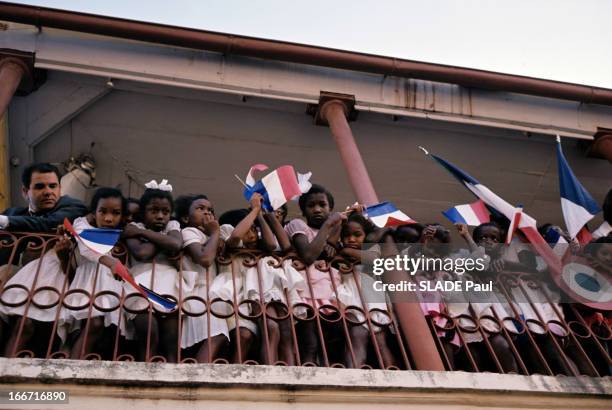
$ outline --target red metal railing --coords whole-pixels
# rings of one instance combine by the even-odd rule
[[[224,299],[211,295],[212,277],[206,276],[202,293],[186,292],[180,280],[176,312],[170,314],[149,303],[138,309],[128,302],[144,298],[138,293],[95,288],[87,289],[70,289],[73,271],[70,266],[76,257],[73,250],[68,257],[68,264],[54,264],[61,269],[53,285],[49,285],[49,264],[41,255],[53,256],[51,252],[58,238],[54,235],[0,232],[0,258],[1,268],[0,303],[3,351],[6,357],[72,358],[123,361],[143,360],[153,362],[175,361],[183,363],[201,362],[343,367],[409,370],[415,368],[390,301],[371,309],[357,271],[349,261],[339,258],[321,264],[318,270],[329,273],[335,296],[339,294],[339,287],[351,276],[356,286],[360,304],[347,306],[337,302],[314,305],[297,298],[285,287],[282,300],[264,300],[262,271],[258,267],[263,258],[274,268],[289,264],[305,278],[307,294],[315,294],[308,268],[293,254],[272,254],[246,250],[217,258],[217,266],[231,267],[232,298]],[[485,308],[477,303],[461,304],[440,298],[435,309],[425,309],[426,317],[447,370],[490,371],[504,373],[609,376],[612,363],[610,356],[611,329],[600,313],[585,310],[578,305],[555,303],[547,290],[534,274],[502,273],[493,276],[497,302]],[[214,319],[233,320],[238,330],[249,323],[259,331],[258,342],[248,350],[236,340],[240,332],[216,354],[211,337],[191,347],[181,348],[183,321],[204,317],[209,330]],[[238,299],[242,268],[256,269],[259,298]],[[176,341],[170,348],[171,354],[158,354],[168,346],[158,348],[165,335],[154,325],[159,318],[176,322]],[[137,315],[146,315],[146,331],[136,341],[127,339],[121,328]],[[87,310],[87,316],[80,324],[80,330],[59,336],[66,323],[63,319],[66,312]],[[93,314],[95,312],[118,312],[117,326],[103,327]],[[15,275],[29,260],[34,272],[30,282],[15,282]],[[279,331],[285,336],[285,360],[279,360]],[[128,258],[125,248],[118,244],[113,255],[125,262]],[[182,254],[173,259],[179,275],[183,275]],[[73,304],[74,295],[85,296],[85,303]],[[98,346],[90,346],[87,339],[95,334]],[[333,281],[332,274],[335,269],[340,274],[341,282]],[[100,305],[103,297],[113,301],[108,307]],[[207,348],[203,357],[197,353],[204,343]],[[75,353],[75,340],[80,334],[82,339]],[[30,318],[43,316],[47,320],[34,322]],[[515,301],[518,294],[523,295],[521,304]]]

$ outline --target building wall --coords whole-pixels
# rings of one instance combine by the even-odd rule
[[[129,195],[138,196],[142,191],[142,184],[153,178],[167,178],[173,184],[176,194],[206,192],[220,211],[246,205],[241,196],[241,186],[233,174],[244,177],[251,164],[264,163],[272,167],[290,163],[300,172],[313,171],[312,181],[327,186],[334,194],[339,209],[355,200],[329,129],[313,125],[312,117],[305,115],[305,104],[250,98],[243,102],[239,97],[207,92],[196,93],[197,98],[172,95],[161,88],[145,91],[112,90],[32,147],[32,158],[38,161],[62,162],[72,155],[91,151],[97,162],[97,184],[119,186]],[[396,122],[391,115],[360,113],[358,120],[350,124],[380,199],[393,201],[413,218],[425,222],[441,220],[440,212],[455,204],[473,201],[471,195],[417,148],[422,146],[458,165],[512,203],[524,205],[527,212],[542,221],[561,223],[554,139],[542,136],[528,136],[522,132],[404,117]],[[612,175],[608,161],[584,157],[576,139],[564,139],[564,151],[578,178],[600,203],[612,185]],[[15,98],[10,123],[13,156],[23,149],[19,136],[20,128],[36,108],[27,102],[30,97]],[[12,175],[13,198],[18,197],[18,174]],[[299,214],[298,206],[292,206],[292,214]]]
[[[27,359],[0,359],[0,380],[3,384],[3,391],[27,390],[34,391],[64,390],[68,392],[69,404],[39,405],[35,408],[87,409],[91,410],[116,408],[127,409],[189,409],[202,408],[225,409],[269,409],[366,410],[375,407],[381,409],[532,409],[608,409],[612,392],[612,378],[528,376],[455,372],[396,371],[270,366],[138,363],[118,362]],[[0,408],[32,408],[23,404],[10,406],[2,400]]]

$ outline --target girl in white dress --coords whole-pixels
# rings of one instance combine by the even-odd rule
[[[185,282],[194,283],[192,294],[183,294],[183,299],[191,296],[203,298],[205,305],[194,299],[187,300],[183,305],[185,309],[192,313],[203,311],[205,306],[210,307],[210,302],[213,298],[210,294],[209,290],[217,273],[215,261],[220,243],[220,227],[215,218],[213,206],[205,195],[189,195],[179,197],[175,202],[175,215],[184,227],[181,232],[183,243],[182,271]],[[203,341],[196,356],[197,361],[203,363],[214,361],[229,340],[229,334],[226,320],[213,315],[210,308],[203,314],[198,316],[182,315],[182,322],[181,347],[186,348]]]
[[[364,314],[356,310],[345,311],[348,316],[352,316],[352,321],[364,322],[360,325],[351,325],[348,329],[355,361],[353,363],[353,356],[347,347],[345,354],[345,363],[347,367],[359,368],[366,363],[368,346],[371,340],[370,330],[374,333],[383,367],[397,365],[391,351],[386,342],[387,329],[391,321],[385,292],[377,292],[374,288],[374,278],[363,270],[380,256],[380,247],[375,245],[366,250],[363,246],[367,235],[373,232],[375,228],[372,223],[359,213],[353,213],[348,218],[347,223],[343,225],[341,239],[343,247],[339,254],[355,261],[353,272],[342,274],[342,282],[338,288],[338,298],[345,309],[349,306],[355,306],[367,311],[370,321],[367,320]]]
[[[294,307],[295,303],[302,302],[299,293],[306,289],[306,283],[301,274],[293,267],[291,259],[284,259],[280,264],[278,259],[271,256],[264,256],[259,259],[256,269],[248,269],[245,276],[245,295],[248,299],[258,302],[263,306],[268,306],[266,312],[272,313],[277,319],[291,313],[290,307],[293,307],[293,313],[299,317],[306,313],[304,308]],[[268,357],[268,363],[273,364],[278,360],[290,366],[295,365],[295,353],[294,355],[290,318],[276,321],[268,316],[266,322],[269,347],[262,346],[261,355],[265,362]],[[291,250],[291,243],[281,221],[276,213],[266,213],[262,210],[257,217],[257,222],[262,238],[258,243],[261,250],[283,252]],[[264,326],[262,318],[259,323],[260,329]]]
[[[67,332],[81,331],[71,351],[71,359],[79,359],[90,353],[101,339],[106,328],[112,325],[119,326],[122,335],[129,339],[133,338],[133,332],[120,305],[123,288],[123,282],[115,277],[112,271],[117,261],[110,253],[103,255],[94,251],[85,245],[81,241],[77,241],[78,249],[76,256],[77,267],[69,291],[78,289],[88,292],[88,295],[78,292],[68,294],[65,299],[65,303],[72,306],[87,306],[81,309],[75,310],[63,308],[62,313],[63,326],[58,327],[58,332],[61,336]],[[91,214],[76,219],[73,224],[75,231],[79,233],[86,229],[98,228],[105,229],[116,229],[120,227],[125,216],[127,203],[121,192],[114,188],[99,188],[95,193],[91,202]],[[107,294],[96,296],[99,292],[112,291],[115,295]],[[84,321],[89,317],[88,324]],[[100,310],[95,307],[100,307],[105,310]],[[115,307],[110,311],[104,311]],[[83,331],[88,328],[88,332]]]
[[[45,337],[37,337],[41,340],[49,340],[46,334],[51,334],[52,325],[59,317],[59,308],[62,295],[68,287],[69,282],[68,271],[68,262],[71,243],[67,237],[62,237],[54,243],[50,238],[45,242],[42,256],[27,263],[8,280],[2,289],[0,308],[0,316],[3,321],[13,324],[11,334],[5,348],[4,356],[9,357],[24,349],[33,339],[33,335],[44,333]],[[42,289],[44,287],[52,287],[58,291]],[[62,228],[58,228],[58,233],[63,232]],[[10,306],[12,303],[19,306]]]
[[[287,301],[284,296],[285,288],[296,298],[298,298],[295,288],[302,280],[301,275],[287,264],[280,267],[275,267],[277,261],[270,257],[259,258],[257,266],[244,266],[245,257],[234,257],[232,265],[220,265],[219,269],[220,273],[213,285],[213,293],[222,299],[239,303],[249,299],[261,304],[241,304],[238,310],[244,314],[256,315],[260,313],[260,305],[275,300],[285,303],[295,303],[297,300]],[[228,221],[219,228],[227,250],[234,250],[242,248],[264,251],[285,250],[290,248],[289,240],[273,214],[266,214],[265,219],[262,210],[263,197],[256,192],[251,198],[251,210],[238,210],[227,212],[220,218],[221,222]],[[293,353],[291,347],[291,335],[288,320],[277,321],[267,318],[266,325],[267,340],[263,340],[261,355],[267,363],[274,364],[278,359],[290,364],[294,363]],[[228,319],[228,328],[233,331],[233,336],[241,348],[240,356],[236,348],[233,360],[238,362],[248,355],[251,346],[255,337],[260,334],[260,326],[263,330],[263,321],[259,325],[254,321],[239,317],[239,333],[235,333],[237,312]],[[269,308],[278,317],[284,313],[274,305]],[[261,240],[259,239],[258,226],[261,233]]]
[[[130,271],[135,281],[163,296],[168,296],[178,302],[181,292],[185,294],[191,292],[190,285],[180,277],[174,262],[168,259],[178,254],[182,245],[182,240],[179,222],[170,219],[173,209],[172,187],[164,181],[158,185],[154,180],[147,184],[147,188],[140,199],[142,222],[132,222],[126,226],[123,235],[127,240],[127,244],[130,254]],[[178,315],[176,310],[168,311],[152,306],[153,310],[148,310],[149,302],[141,297],[129,297],[129,294],[137,292],[129,283],[123,283],[128,298],[125,302],[126,308],[139,313],[130,312],[129,316],[133,321],[139,346],[138,357],[141,361],[149,360],[160,351],[168,362],[176,362],[178,357]],[[150,336],[150,344],[146,343]]]

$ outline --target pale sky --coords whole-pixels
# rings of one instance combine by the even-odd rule
[[[281,0],[179,0],[171,1],[151,0],[143,1],[107,0],[99,1],[51,0],[12,1],[17,2],[145,21],[322,46],[415,60],[488,70],[575,83],[612,88],[612,31],[609,26],[612,15],[612,0],[396,0],[311,0],[304,2]]]

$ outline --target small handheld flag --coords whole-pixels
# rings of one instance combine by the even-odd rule
[[[122,231],[118,229],[101,229],[95,228],[93,229],[85,229],[80,232],[79,236],[84,244],[89,248],[101,254],[106,254],[110,252],[118,241]]]
[[[127,268],[118,260],[113,268],[113,273],[119,275],[123,280],[127,282],[146,298],[149,301],[169,310],[174,310],[177,305],[175,302],[160,295],[147,288],[141,284],[136,283],[134,279],[129,272]]]
[[[97,228],[85,229],[78,233],[66,217],[63,224],[65,229],[74,237],[82,243],[85,247],[98,254],[103,255],[109,253],[118,241],[122,231],[118,229],[105,229]]]
[[[90,250],[101,255],[108,253],[116,243],[122,230],[109,229],[116,237],[115,241],[109,246],[112,237],[100,233],[106,229],[87,229],[82,231],[89,239],[84,239],[74,228],[66,217],[64,220],[64,226],[68,232]],[[176,303],[163,297],[141,285],[137,284],[125,266],[121,262],[117,260],[113,269],[113,273],[118,274],[123,280],[127,282],[151,302],[159,305],[169,310],[176,309]],[[101,244],[96,241],[100,241],[103,237],[106,243]],[[104,249],[109,249],[105,252],[99,252]]]
[[[454,224],[459,223],[465,224],[469,226],[477,226],[484,223],[490,222],[490,213],[483,201],[480,200],[473,203],[460,205],[455,206],[441,213]]]
[[[265,210],[270,211],[278,209],[288,201],[309,190],[311,185],[308,181],[312,173],[302,174],[297,174],[292,166],[288,165],[281,166],[256,182],[252,174],[256,171],[262,171],[268,169],[267,165],[257,164],[251,167],[245,179],[244,197],[248,200],[252,197],[253,193],[257,192],[263,196],[264,200],[263,206]]]
[[[378,204],[373,205],[366,208],[366,213],[370,220],[377,226],[381,228],[386,227],[397,226],[416,223],[415,221],[393,205],[391,202],[383,202]]]

